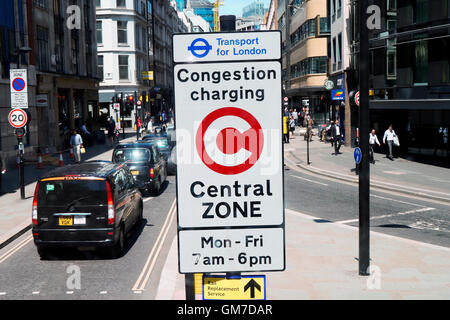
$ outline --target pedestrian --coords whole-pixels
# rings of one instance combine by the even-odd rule
[[[296,108],[295,108],[292,114],[294,118],[295,124],[296,125],[298,125],[298,112]]]
[[[82,137],[76,132],[78,131],[74,129],[73,132],[73,134],[70,139],[70,147],[72,148],[75,158],[75,162],[80,163],[81,163],[81,148],[85,148],[83,146],[83,142]]]
[[[303,106],[302,109],[299,114],[299,122],[301,127],[302,127],[306,126],[304,125],[305,115],[306,115],[305,113],[305,109]]]
[[[109,119],[108,126],[108,132],[107,134],[110,141],[110,146],[113,147],[114,145],[114,136],[116,127],[115,122],[113,118],[114,117],[110,117]]]
[[[137,119],[137,133],[139,138],[141,134],[141,128],[142,126],[141,119],[139,116]]]
[[[311,116],[308,112],[305,117],[305,120],[307,128],[307,132],[305,136],[305,140],[309,139],[310,143],[312,140],[312,134],[313,136],[312,128],[314,124],[314,121],[313,121]]]
[[[331,128],[331,134],[333,142],[335,152],[334,154],[336,155],[341,154],[340,151],[339,151],[342,144],[342,131],[339,124],[339,120],[336,120],[336,122]]]
[[[0,196],[2,193],[2,177],[6,172],[7,171],[6,166],[6,157],[3,151],[0,150]]]
[[[289,131],[290,139],[294,139],[295,124],[295,120],[293,115],[291,115],[289,121]]]
[[[284,143],[289,143],[289,139],[288,124],[288,116],[283,116],[283,133]]]
[[[374,129],[373,128],[371,132],[369,135],[369,159],[371,163],[375,164],[374,153],[374,149],[376,143],[379,146],[381,146],[376,134],[376,130]]]
[[[147,132],[148,134],[153,133],[153,122],[152,118],[150,118],[147,125]]]
[[[388,129],[385,132],[383,138],[383,143],[386,144],[386,141],[388,146],[387,154],[387,158],[393,161],[393,150],[394,140],[397,136],[394,130],[393,129],[392,125],[389,125]]]

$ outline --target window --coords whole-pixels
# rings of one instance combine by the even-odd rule
[[[332,50],[333,48],[332,55],[333,71],[335,71],[336,70],[337,56],[336,38],[337,37],[334,37],[332,41]]]
[[[394,0],[387,0],[387,10],[390,11],[396,11],[397,7],[397,3],[396,2],[398,1]]]
[[[119,55],[119,79],[122,80],[127,80],[129,79],[128,72],[128,55]]]
[[[414,8],[414,23],[425,23],[429,21],[429,4],[428,0],[416,0]]]
[[[428,41],[420,41],[415,44],[415,64],[413,70],[414,80],[414,84],[423,85],[428,83]]]
[[[341,6],[342,8],[341,0],[337,0],[337,11],[336,9],[337,13],[337,19],[341,17]]]
[[[118,43],[121,44],[127,44],[127,21],[117,21],[117,29]]]
[[[97,7],[101,7],[101,0],[95,0],[95,6]]]
[[[396,50],[387,50],[386,57],[386,66],[387,70],[386,71],[386,75],[388,80],[395,80],[396,78],[397,61],[396,56]]]
[[[35,6],[43,9],[47,9],[47,0],[34,0],[33,2]]]
[[[36,36],[37,40],[37,57],[39,70],[44,71],[48,71],[49,69],[49,34],[48,29],[43,27],[37,26],[36,30],[37,32]]]
[[[104,79],[104,56],[102,55],[98,55],[97,58],[98,59],[97,62],[98,67],[97,71],[97,75],[101,80],[102,82]]]
[[[96,22],[96,32],[97,42],[98,44],[102,44],[102,21],[98,20]]]
[[[116,0],[116,7],[120,8],[121,7],[126,7],[126,0]]]
[[[342,47],[342,33],[339,33],[338,36],[337,45],[338,43],[337,60],[338,64],[337,68],[340,69],[342,68],[342,54],[343,56]]]

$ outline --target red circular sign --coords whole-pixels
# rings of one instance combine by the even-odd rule
[[[354,99],[357,106],[360,106],[360,91],[357,91],[355,95],[355,98]]]
[[[27,115],[25,111],[21,109],[12,109],[14,110],[10,111],[8,118],[10,124],[15,128],[20,128],[26,125],[28,119]]]
[[[261,154],[264,144],[264,137],[261,126],[254,116],[248,112],[239,108],[227,107],[213,111],[204,118],[197,131],[196,136],[196,145],[198,154],[205,165],[212,170],[223,175],[230,175],[239,174],[248,170],[257,162]],[[250,129],[242,133],[238,130],[234,128],[225,128],[219,132],[216,139],[216,143],[219,150],[225,154],[235,154],[243,148],[251,152],[251,156],[244,162],[233,166],[226,166],[216,163],[209,155],[206,150],[204,140],[205,134],[211,124],[216,120],[226,116],[233,116],[238,117],[244,120],[250,125]]]

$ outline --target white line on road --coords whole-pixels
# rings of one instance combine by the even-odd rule
[[[0,295],[6,295],[6,292],[0,292]]]
[[[74,293],[74,291],[66,291],[66,294],[70,295]]]
[[[32,240],[32,236],[30,235],[23,240],[23,241],[18,244],[1,256],[0,257],[0,264],[4,262],[6,260],[16,252],[26,245]]]
[[[38,295],[41,293],[39,291],[36,291],[32,292],[32,295]]]
[[[384,197],[376,195],[371,195],[371,197],[373,197],[385,200],[398,202],[400,203],[416,206],[420,207],[425,208],[426,206],[413,203],[403,201],[395,199]]]
[[[103,294],[107,294],[107,291],[101,291],[100,294],[105,295]]]
[[[397,213],[371,217],[370,220],[380,219],[397,216],[410,214],[424,212],[435,210],[435,208],[427,207],[425,208],[423,208],[412,210]],[[334,222],[340,224],[345,224],[357,222],[360,220],[358,219],[353,219],[349,220],[346,220]]]
[[[415,240],[408,239],[379,232],[374,231],[370,231],[370,234],[372,234],[386,238],[393,239],[407,243],[415,245],[420,245],[424,247],[450,252],[450,248],[419,241]],[[286,208],[285,212],[304,219],[313,220],[321,219],[320,218],[307,214],[290,209]],[[341,228],[347,229],[349,230],[358,231],[358,227],[350,226],[350,225],[335,223],[331,222],[332,224]]]
[[[139,277],[131,290],[135,292],[145,290],[148,281],[160,251],[161,250],[173,220],[175,216],[176,210],[176,200],[174,200],[158,237],[150,253]]]
[[[289,175],[295,178],[308,181],[314,183],[325,186],[328,186],[328,184],[323,183],[308,179],[294,175]]]

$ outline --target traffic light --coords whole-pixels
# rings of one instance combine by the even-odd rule
[[[128,102],[130,103],[134,103],[134,97],[135,96],[131,95],[129,96],[128,97]]]

